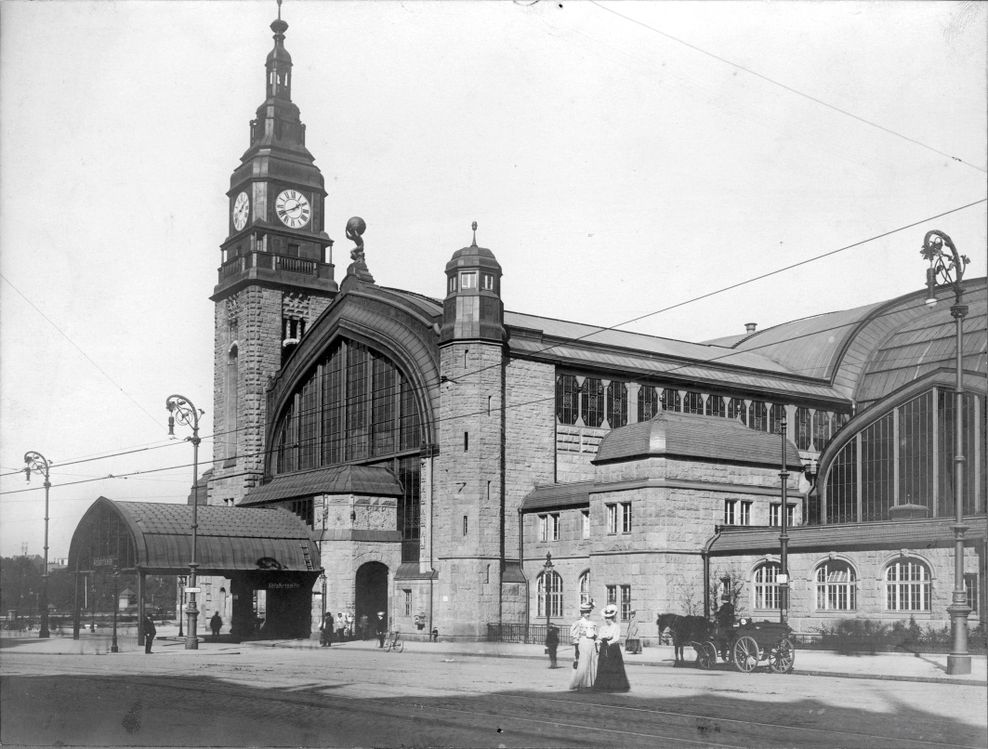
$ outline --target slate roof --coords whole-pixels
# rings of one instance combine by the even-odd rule
[[[594,464],[600,464],[662,456],[751,465],[779,466],[782,458],[780,436],[750,429],[739,421],[727,418],[668,412],[662,411],[650,420],[611,430],[600,442]],[[787,438],[786,445],[786,459],[789,469],[801,470],[802,465],[797,447]]]
[[[242,499],[238,506],[242,507],[263,504],[281,500],[306,497],[321,494],[348,494],[393,497],[400,497],[403,493],[402,485],[389,469],[377,466],[342,465],[310,471],[279,475],[269,482],[253,489]]]
[[[545,509],[565,509],[579,507],[589,507],[589,496],[595,485],[592,481],[557,484],[537,487],[524,498],[522,508],[524,512],[533,512]]]
[[[294,514],[282,508],[245,508],[211,505],[198,507],[196,560],[200,574],[224,574],[234,571],[257,570],[259,560],[273,560],[272,568],[284,571],[318,571],[318,549],[306,524]],[[70,553],[85,555],[93,528],[105,524],[115,514],[130,532],[134,546],[136,566],[147,572],[163,574],[187,571],[191,556],[192,505],[138,502],[117,502],[101,496],[87,511],[73,535]]]

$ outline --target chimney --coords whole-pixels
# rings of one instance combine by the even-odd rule
[[[745,329],[747,334],[753,334],[756,330],[758,324],[753,322],[745,323]]]

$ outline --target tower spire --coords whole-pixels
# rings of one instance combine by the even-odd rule
[[[271,23],[270,27],[274,33],[275,47],[268,55],[266,63],[267,78],[266,87],[268,98],[291,99],[291,74],[292,62],[291,57],[284,46],[285,32],[289,26],[281,17],[281,8],[282,0],[278,0],[278,15],[276,20]]]

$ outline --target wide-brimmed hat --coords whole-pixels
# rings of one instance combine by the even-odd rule
[[[613,618],[617,616],[618,611],[617,606],[613,604],[609,604],[604,608],[602,613],[605,618]]]
[[[385,612],[383,611],[378,611],[377,614],[379,616],[384,616],[385,614]]]
[[[592,601],[581,603],[580,608],[580,612],[583,613],[592,611],[594,609],[594,605]]]

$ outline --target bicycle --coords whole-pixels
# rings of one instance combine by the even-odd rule
[[[391,651],[404,652],[404,643],[400,636],[400,632],[398,629],[389,632],[388,638],[385,643],[385,651]]]

